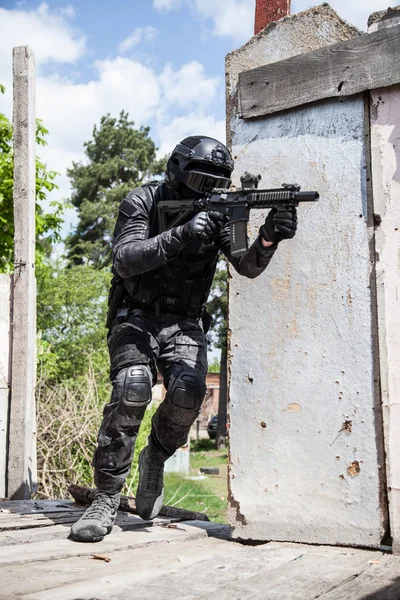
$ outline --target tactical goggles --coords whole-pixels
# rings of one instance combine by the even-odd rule
[[[209,192],[215,188],[229,189],[231,182],[230,178],[219,176],[197,171],[188,171],[183,173],[183,177],[180,178],[186,186],[197,193],[202,193]]]

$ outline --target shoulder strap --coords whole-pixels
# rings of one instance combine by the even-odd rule
[[[158,232],[158,218],[157,211],[155,205],[155,192],[161,181],[153,181],[143,185],[142,187],[145,193],[147,198],[151,204],[150,219],[150,234],[155,236]]]

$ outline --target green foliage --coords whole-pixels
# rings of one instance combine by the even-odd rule
[[[193,461],[195,456],[200,458],[204,456],[206,451],[208,453],[212,451],[215,452],[215,445],[214,441],[208,438],[200,438],[199,440],[191,441],[191,447],[190,445],[191,455],[191,465],[193,468],[197,465]],[[203,464],[199,466],[210,466]]]
[[[199,447],[205,448],[206,444],[200,444],[210,440],[203,439],[198,442],[191,442],[190,463],[192,476],[196,476],[199,472],[200,467],[219,467],[219,475],[211,476],[199,481],[187,479],[178,474],[168,473],[165,477],[165,503],[174,506],[204,513],[213,521],[227,523],[227,453],[216,452],[214,446],[211,442],[208,449],[213,451],[198,451]]]
[[[149,135],[149,128],[134,129],[134,122],[128,120],[128,114],[122,111],[118,120],[108,115],[102,117],[99,128],[94,127],[92,140],[84,144],[88,163],[73,163],[73,167],[67,171],[70,178],[73,191],[71,202],[78,210],[79,221],[76,230],[67,241],[69,259],[74,265],[88,262],[98,268],[109,265],[111,260],[111,241],[116,219],[118,206],[127,193],[155,175],[165,172],[166,160],[156,160],[156,148]]]
[[[12,141],[13,131],[12,125],[5,115],[0,113],[0,272],[12,272],[14,259],[14,224],[13,201],[13,173],[14,165]],[[48,193],[58,186],[53,182],[57,174],[52,171],[47,171],[46,167],[37,157],[36,162],[36,233],[37,237],[36,254],[36,262],[40,263],[53,243],[60,241],[59,233],[62,223],[63,204],[57,202],[52,202],[53,211],[49,212],[42,207]],[[38,145],[46,145],[45,137],[48,133],[41,121],[36,120],[36,141]],[[0,92],[4,94],[4,86],[0,86]]]
[[[220,360],[216,357],[214,357],[212,361],[209,363],[208,368],[208,372],[211,373],[219,373],[220,371]]]
[[[45,369],[49,381],[67,380],[82,375],[86,372],[90,363],[96,371],[108,371],[108,354],[106,342],[107,331],[105,325],[110,274],[107,269],[97,270],[89,265],[81,265],[65,268],[60,264],[53,266],[44,263],[37,270],[38,297],[37,302],[37,326],[39,338],[38,353],[39,366]]]
[[[165,504],[188,510],[205,513],[209,519],[215,522],[226,523],[226,516],[227,504],[226,497],[221,497],[216,495],[210,484],[207,482],[191,480],[186,479],[178,474],[172,473],[168,473],[165,477]]]
[[[85,372],[75,378],[67,379],[52,384],[45,371],[40,370],[36,390],[38,429],[38,487],[37,496],[48,498],[66,498],[69,483],[76,483],[93,488],[93,475],[92,460],[98,432],[102,418],[102,410],[105,403],[110,399],[111,385],[108,380],[108,369],[95,371],[93,365],[89,362]],[[131,492],[130,486],[137,485],[137,457],[147,442],[147,438],[150,433],[152,415],[156,412],[153,404],[146,412],[136,444],[135,457],[130,475],[127,480],[127,491]]]

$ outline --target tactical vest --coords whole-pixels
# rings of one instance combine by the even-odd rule
[[[140,307],[159,313],[168,312],[192,318],[198,318],[202,315],[210,290],[217,265],[219,250],[216,245],[206,245],[196,241],[188,243],[173,259],[158,268],[130,278],[124,281],[115,278],[114,285],[122,285],[125,290],[119,303],[130,307]],[[149,237],[154,237],[159,234],[158,216],[155,195],[158,182],[142,186],[148,198],[151,202]]]

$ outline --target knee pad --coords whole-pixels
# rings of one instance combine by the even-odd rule
[[[151,402],[152,396],[152,377],[150,368],[146,365],[138,365],[126,368],[120,371],[117,376],[117,385],[119,400],[126,406],[131,408],[138,407],[145,407]]]
[[[202,403],[206,389],[205,379],[195,372],[184,371],[177,375],[168,390],[168,395],[171,402],[176,406],[183,409],[198,410]]]

